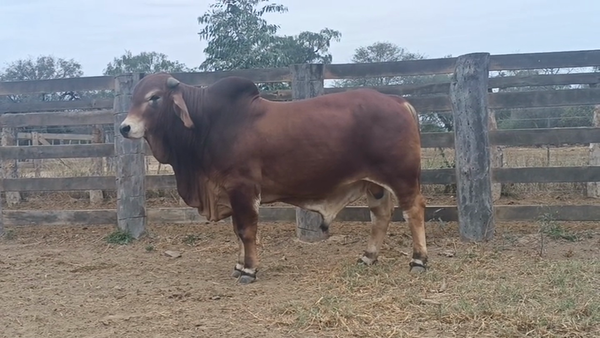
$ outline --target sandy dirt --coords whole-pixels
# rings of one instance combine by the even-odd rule
[[[581,238],[576,241],[546,238],[543,245],[543,257],[539,253],[541,245],[538,223],[499,224],[495,241],[487,244],[464,244],[458,240],[455,224],[428,223],[427,228],[431,268],[426,277],[408,274],[408,266],[411,241],[406,223],[392,223],[383,249],[381,261],[377,267],[362,269],[356,268],[355,261],[365,247],[369,228],[367,223],[337,223],[332,224],[332,238],[312,245],[296,240],[294,224],[282,223],[260,224],[261,237],[259,281],[247,286],[238,285],[230,276],[236,257],[237,247],[230,224],[150,225],[148,237],[125,245],[108,244],[104,237],[114,231],[113,226],[75,227],[14,227],[0,241],[0,337],[366,337],[454,337],[523,336],[530,330],[529,336],[543,336],[545,332],[560,334],[560,330],[544,324],[534,307],[528,317],[533,328],[498,315],[485,326],[485,316],[462,308],[461,302],[472,292],[464,288],[474,282],[482,283],[494,276],[478,273],[490,269],[510,280],[512,275],[541,279],[532,287],[544,289],[543,274],[554,275],[553,262],[583,261],[585,277],[600,273],[600,266],[587,264],[600,258],[600,228],[598,223],[563,223],[564,227]],[[565,311],[563,319],[574,320],[569,337],[589,336],[600,327],[588,321],[600,316],[593,312],[583,319]],[[587,299],[594,302],[584,311],[600,311],[599,300],[590,288],[597,280],[592,280],[581,288],[569,290],[576,301]],[[439,288],[439,292],[452,297],[443,301],[427,295],[430,288]],[[444,314],[434,315],[439,304],[448,304]],[[166,250],[181,252],[181,257],[168,257]],[[493,293],[488,300],[500,304]]]

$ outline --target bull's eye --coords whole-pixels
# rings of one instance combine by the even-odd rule
[[[159,98],[160,100],[160,97],[156,95],[152,95],[154,96],[151,96],[149,100],[155,103]]]

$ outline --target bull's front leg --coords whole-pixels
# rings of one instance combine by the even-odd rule
[[[237,262],[234,267],[232,274],[232,277],[237,278],[239,278],[242,274],[242,268],[243,270],[245,264],[245,260],[244,245],[238,232],[238,227],[237,223],[233,217],[232,218],[233,228],[238,244],[238,257]]]
[[[258,256],[256,239],[257,233],[258,216],[260,201],[260,195],[254,186],[247,186],[245,185],[236,187],[230,190],[229,194],[232,210],[232,222],[234,226],[234,231],[238,238],[240,249],[238,260],[233,273],[233,277],[237,277],[240,284],[248,284],[254,282],[257,278],[256,276],[258,268]]]

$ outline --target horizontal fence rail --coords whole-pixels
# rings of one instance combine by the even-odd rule
[[[111,109],[113,108],[113,99],[79,99],[81,100],[65,101],[28,102],[26,103],[6,103],[0,102],[0,113],[18,113],[43,112],[73,110]]]
[[[4,114],[0,116],[0,128],[12,128],[36,126],[70,126],[91,125],[114,124],[114,114],[112,110],[104,109],[106,110],[76,112],[34,113]]]
[[[549,128],[514,130],[500,130],[490,131],[490,141],[492,145],[513,146],[570,145],[579,144],[600,143],[600,129],[593,127],[574,127],[572,128]],[[83,158],[94,157],[114,157],[114,144],[76,144],[75,145],[31,146],[24,147],[20,146],[10,146],[0,147],[0,159],[16,159],[20,160],[29,159]],[[437,133],[422,133],[422,148],[454,148],[454,137],[452,132],[439,132]],[[146,155],[151,156],[152,151],[146,142],[144,146]],[[73,139],[84,139],[78,135]]]
[[[95,76],[93,77],[83,77],[56,79],[24,81],[0,82],[0,95],[12,95],[36,93],[47,93],[71,91],[75,90],[80,91],[105,90],[114,90],[114,77],[110,76]]]
[[[9,226],[58,226],[67,224],[76,225],[111,225],[116,223],[117,217],[116,210],[106,209],[104,210],[63,210],[57,211],[35,210],[12,210],[4,212],[5,224]],[[595,221],[600,219],[600,208],[596,205],[541,206],[531,205],[521,206],[503,205],[494,207],[494,213],[498,220],[505,221],[521,221],[534,219],[543,214],[553,215],[556,221]],[[195,209],[189,208],[148,208],[148,220],[155,224],[162,224],[166,223],[179,224],[206,222],[205,218],[199,215]],[[263,222],[296,222],[296,209],[289,207],[260,207],[259,212],[259,220]],[[429,205],[425,211],[425,218],[426,222],[435,221],[457,222],[457,206],[437,206]],[[338,215],[335,221],[346,221],[369,222],[370,218],[368,207],[346,207]],[[397,222],[404,221],[401,210],[396,208],[391,221]]]
[[[524,87],[529,86],[534,87],[564,85],[595,85],[600,83],[600,72],[595,73],[552,74],[522,76],[513,76],[493,77],[489,79],[489,89],[503,89],[515,87]],[[393,85],[370,87],[370,88],[386,94],[403,95],[418,95],[449,94],[450,82],[444,82],[416,85]],[[284,101],[291,100],[292,94],[292,90],[279,90],[263,92],[262,96],[267,99]],[[336,93],[363,88],[365,87],[331,87],[323,89],[325,94]]]
[[[84,141],[91,141],[94,137],[91,135],[81,134],[59,133],[38,133],[38,137],[45,139],[59,140]],[[31,139],[34,134],[32,133],[24,133],[20,132],[16,135],[20,139]],[[88,157],[93,157],[92,155]],[[106,155],[101,155],[104,156]]]
[[[581,182],[600,182],[600,166],[583,166],[579,167],[535,167],[513,168],[492,168],[493,183],[548,183]],[[88,190],[116,190],[116,181],[114,176],[86,176],[82,177],[36,178],[2,179],[0,183],[0,191],[65,191]],[[422,169],[422,184],[426,185],[433,184],[456,184],[455,169]],[[176,189],[175,175],[146,175],[146,190],[169,189]]]
[[[535,53],[525,53],[511,54],[491,55],[489,71],[506,70],[527,70],[536,69],[559,68],[591,67],[600,66],[600,50],[584,50],[580,51],[547,52]]]
[[[600,88],[585,88],[583,89],[549,90],[514,92],[501,92],[488,94],[489,108],[494,109],[537,108],[557,107],[600,104]],[[450,112],[452,109],[449,95],[439,94],[428,96],[408,96],[407,98],[415,107],[419,113],[432,112]],[[289,101],[291,98],[291,93],[268,92],[260,95],[267,99],[282,101]],[[383,93],[402,95],[400,92],[390,87],[390,89],[382,90]],[[324,92],[327,93],[342,92],[336,89]],[[382,88],[383,87],[377,87],[373,89]]]

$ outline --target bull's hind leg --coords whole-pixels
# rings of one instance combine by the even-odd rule
[[[372,224],[369,238],[366,250],[358,262],[369,265],[373,264],[377,261],[380,249],[385,238],[393,212],[393,203],[390,192],[386,189],[378,185],[370,184],[367,191],[368,206],[370,210],[371,220]]]
[[[399,206],[403,211],[403,216],[409,225],[411,231],[413,246],[413,251],[412,258],[409,264],[411,272],[425,272],[428,258],[426,243],[426,238],[424,221],[425,201],[417,186],[417,188],[405,190],[403,195],[399,196]]]

